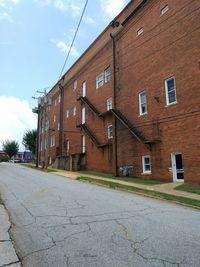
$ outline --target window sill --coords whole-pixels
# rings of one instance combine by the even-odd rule
[[[169,107],[177,104],[178,102],[177,101],[166,105],[165,106],[165,107]]]
[[[149,172],[145,172],[141,173],[141,175],[151,175],[153,173]]]
[[[137,116],[139,117],[143,117],[149,114],[147,112],[139,115]]]

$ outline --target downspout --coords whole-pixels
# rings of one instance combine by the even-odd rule
[[[113,109],[116,109],[116,59],[115,55],[116,49],[116,45],[114,37],[111,33],[110,36],[112,40],[112,46],[113,54],[112,52],[113,58]],[[114,142],[115,160],[115,176],[119,176],[118,169],[118,152],[117,147],[117,119],[114,115]]]
[[[63,85],[59,84],[60,92],[60,123],[59,138],[59,151],[60,149],[59,153],[61,157],[62,155],[62,141],[63,125],[63,109],[64,93],[64,89]]]
[[[39,147],[40,139],[39,141],[40,133],[40,126],[39,128],[40,122],[40,105],[38,105],[38,115],[37,126],[37,130],[36,145],[36,168],[40,167],[39,166]]]

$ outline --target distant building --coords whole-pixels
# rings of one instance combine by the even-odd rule
[[[34,157],[31,151],[27,149],[23,152],[23,158],[24,162],[30,162],[34,160]]]
[[[23,161],[24,156],[24,152],[19,152],[14,156],[13,155],[12,160],[21,161]],[[8,156],[4,151],[0,151],[0,157]]]

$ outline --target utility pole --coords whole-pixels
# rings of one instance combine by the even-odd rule
[[[38,168],[40,159],[39,161],[39,159],[40,135],[40,121],[42,117],[44,111],[44,136],[43,140],[45,140],[45,147],[43,146],[42,148],[44,152],[43,155],[44,155],[44,159],[43,166],[44,164],[46,168],[48,164],[47,154],[48,152],[47,146],[49,146],[49,138],[46,137],[46,135],[45,131],[49,130],[47,128],[46,114],[47,112],[46,110],[49,105],[51,105],[51,99],[48,95],[45,88],[44,90],[45,91],[41,91],[37,90],[36,92],[43,95],[40,97],[32,97],[33,99],[37,99],[38,101],[38,107],[34,108],[32,111],[38,115],[37,126],[37,131],[36,150],[36,168]]]

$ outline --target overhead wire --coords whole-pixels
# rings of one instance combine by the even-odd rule
[[[82,13],[77,26],[75,33],[70,46],[65,60],[59,76],[58,81],[59,81],[62,76],[64,70],[69,57],[74,44],[75,40],[81,24],[86,8],[89,0],[86,0]]]

